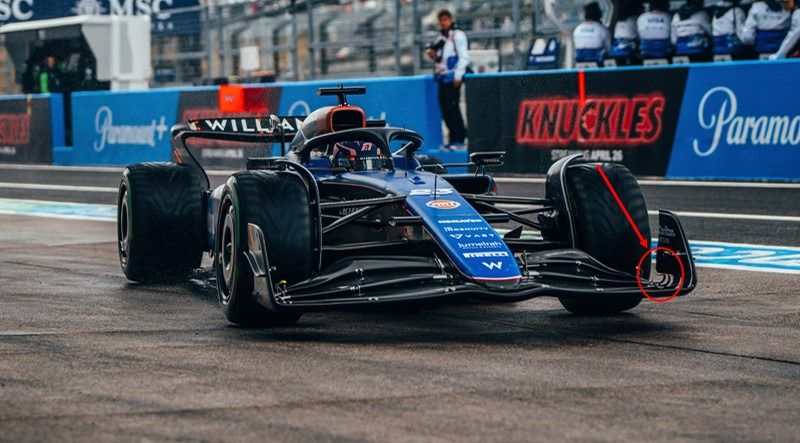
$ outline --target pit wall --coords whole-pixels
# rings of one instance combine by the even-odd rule
[[[569,154],[580,153],[590,160],[624,162],[636,175],[688,179],[781,180],[800,181],[796,158],[800,158],[800,90],[794,81],[800,71],[799,60],[788,60],[586,70],[563,70],[472,75],[465,81],[470,152],[505,150],[508,156],[501,172],[535,174],[545,173],[552,162]],[[276,114],[283,116],[303,115],[336,99],[315,95],[318,87],[366,85],[368,92],[366,96],[350,96],[350,103],[363,107],[369,118],[384,119],[392,126],[406,127],[420,132],[426,140],[422,152],[450,162],[465,162],[467,153],[440,150],[443,140],[436,85],[429,76],[247,85],[247,108],[233,113],[220,112],[220,87],[196,87],[118,92],[83,92],[72,94],[72,146],[64,146],[65,130],[62,98],[59,94],[0,97],[0,162],[90,165],[122,165],[143,161],[167,161],[171,159],[169,129],[173,124],[199,117]],[[206,145],[202,151],[204,164],[239,166],[252,151]],[[259,155],[279,154],[277,145],[271,151]]]
[[[437,150],[442,143],[441,121],[436,94],[436,86],[429,76],[339,81],[278,83],[246,86],[248,97],[237,112],[220,112],[220,87],[198,87],[118,92],[82,92],[73,94],[72,105],[73,112],[74,146],[69,153],[58,158],[58,163],[89,165],[122,165],[143,161],[166,161],[171,159],[170,128],[173,124],[195,118],[223,116],[266,115],[271,113],[283,116],[304,115],[318,107],[335,104],[336,97],[318,97],[317,88],[324,87],[362,85],[367,86],[367,95],[348,97],[349,103],[363,107],[368,118],[384,119],[392,126],[414,128],[426,138],[426,148]],[[252,153],[249,149],[204,145],[200,153],[202,163],[225,166],[243,165],[246,156]],[[279,148],[274,146],[272,155],[278,154]],[[257,97],[257,103],[253,103],[252,97]],[[230,103],[221,103],[227,109]]]
[[[517,173],[545,173],[552,162],[567,155],[579,153],[590,159],[622,162],[638,175],[685,179],[800,180],[797,160],[800,156],[800,90],[793,82],[800,72],[800,60],[768,62],[759,61],[655,67],[636,67],[607,69],[514,73],[475,76],[466,83],[470,149],[474,151],[507,150],[507,160],[503,171]]]

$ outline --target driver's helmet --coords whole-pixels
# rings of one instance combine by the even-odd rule
[[[345,141],[335,143],[333,150],[333,166],[356,171],[366,171],[379,170],[385,168],[385,158],[378,145],[371,142],[353,141]]]

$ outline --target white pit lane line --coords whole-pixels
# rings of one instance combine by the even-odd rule
[[[119,190],[115,187],[107,187],[85,186],[29,183],[22,183],[0,182],[0,189],[34,190],[49,191],[76,192],[116,194]],[[769,215],[755,214],[727,213],[702,212],[686,211],[677,211],[676,213],[679,217],[696,218],[723,219],[758,221],[795,222],[800,222],[800,216]],[[524,205],[507,204],[501,204],[497,207],[513,210],[528,207]],[[658,215],[658,211],[648,211],[648,215]]]
[[[690,244],[694,255],[696,266],[713,268],[761,272],[800,274],[800,247],[791,247],[732,243],[692,240]],[[107,222],[116,222],[116,206],[105,204],[91,204],[0,198],[0,214],[22,216],[43,217],[47,218]],[[523,231],[521,239],[542,239],[537,231]],[[508,229],[496,229],[500,235],[506,234]],[[657,244],[657,239],[653,239],[653,244]]]
[[[119,188],[111,187],[79,186],[73,185],[42,184],[30,183],[22,183],[0,182],[0,189],[40,190],[45,191],[59,191],[76,192],[99,193],[117,193]]]
[[[724,219],[737,220],[760,221],[793,222],[800,222],[800,216],[769,215],[757,214],[725,213],[704,212],[684,211],[673,211],[678,217],[695,218]],[[512,204],[498,204],[497,207],[502,209],[513,210],[529,208],[530,206],[526,205]],[[648,215],[655,216],[660,213],[656,210],[649,210]]]

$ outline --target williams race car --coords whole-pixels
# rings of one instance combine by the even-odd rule
[[[125,168],[118,193],[118,250],[123,272],[130,281],[185,280],[199,268],[204,250],[213,257],[213,271],[207,272],[209,282],[214,281],[225,316],[233,323],[253,325],[285,325],[295,323],[305,311],[368,305],[466,297],[512,302],[545,295],[557,297],[567,310],[578,315],[607,315],[634,308],[645,296],[660,301],[691,292],[697,283],[691,252],[679,219],[669,211],[659,210],[658,247],[652,249],[648,213],[642,192],[634,176],[621,164],[584,161],[576,154],[553,163],[547,175],[545,197],[498,196],[495,181],[485,170],[503,163],[503,152],[471,153],[469,163],[457,165],[422,164],[416,154],[424,142],[418,133],[366,119],[363,109],[347,103],[347,95],[366,93],[364,87],[320,89],[320,95],[338,96],[339,104],[318,109],[305,117],[234,118],[202,119],[172,128],[174,163],[139,163]],[[195,140],[218,144],[254,143],[269,151],[279,142],[283,156],[248,158],[247,169],[231,174],[224,183],[212,190],[208,175],[186,143]],[[475,173],[448,174],[445,167],[475,168]],[[655,270],[651,279],[651,253],[656,255]]]

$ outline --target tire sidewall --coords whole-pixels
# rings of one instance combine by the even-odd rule
[[[235,178],[231,177],[226,184],[223,192],[222,201],[216,226],[214,264],[218,285],[218,299],[226,314],[242,302],[242,298],[251,295],[246,292],[252,292],[252,276],[239,264],[243,264],[241,258],[243,240],[242,223],[243,223]],[[223,232],[225,219],[229,212],[233,213],[232,234],[233,247],[231,263],[233,267],[229,284],[225,281],[221,257],[225,233]],[[250,280],[249,285],[243,280]]]

